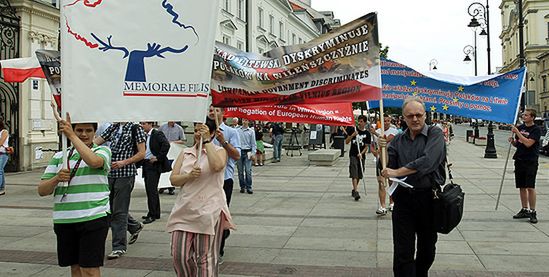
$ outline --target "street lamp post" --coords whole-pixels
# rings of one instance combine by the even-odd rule
[[[476,48],[476,47],[470,45],[466,45],[463,49],[463,53],[465,54],[465,57],[463,61],[466,63],[470,63],[472,61],[470,56],[472,55],[474,59],[475,76],[477,76],[477,60],[476,55],[477,57]]]
[[[489,10],[489,2],[490,1],[486,0],[486,5],[476,2],[470,4],[467,10],[469,15],[472,17],[468,27],[474,28],[475,36],[475,54],[476,52],[476,28],[481,27],[482,29],[479,35],[486,36],[487,40],[487,45],[488,75],[491,75],[490,35]],[[484,158],[497,158],[493,129],[493,123],[494,122],[490,121],[488,126],[487,141]],[[475,76],[476,74],[476,67],[475,69]]]
[[[431,59],[431,61],[429,63],[429,71],[433,70],[437,70],[438,68],[437,69],[438,61],[435,59]],[[431,111],[429,114],[430,116],[430,120],[429,120],[431,123],[434,117],[433,114],[435,114]]]
[[[438,61],[436,59],[432,59],[429,63],[429,71],[433,70],[437,70]]]
[[[520,68],[524,67],[525,63],[524,41],[523,34],[524,22],[523,17],[523,13],[522,0],[517,0],[518,16],[518,29],[519,29],[518,33],[519,37],[519,66]],[[523,93],[521,99],[521,111],[524,111],[526,107],[526,93]]]
[[[475,76],[477,76],[477,61],[476,40],[476,31],[475,34],[475,46],[467,45],[463,48],[463,52],[465,55],[465,57],[463,61],[466,63],[470,63],[471,61],[471,55],[473,56],[474,60]],[[478,138],[479,137],[478,120],[477,122],[475,118],[475,122],[473,122],[474,136],[474,140]]]

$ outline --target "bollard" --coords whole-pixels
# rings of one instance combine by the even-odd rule
[[[336,149],[340,149],[341,151],[340,157],[342,157],[344,156],[344,152],[345,138],[344,136],[337,136],[337,135],[333,137],[333,147]]]
[[[473,135],[473,130],[466,130],[466,142],[469,142],[470,137],[474,136]]]

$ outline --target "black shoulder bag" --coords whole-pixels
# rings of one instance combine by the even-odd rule
[[[454,183],[451,171],[451,164],[448,164],[446,160],[450,182],[442,188],[436,184],[433,188],[434,198],[434,225],[437,232],[443,234],[448,234],[459,224],[463,216],[464,200],[464,193],[460,185]]]

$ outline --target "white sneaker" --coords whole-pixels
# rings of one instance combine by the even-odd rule
[[[109,260],[116,259],[120,257],[126,253],[126,251],[124,250],[113,250],[108,256],[107,254],[107,259]]]
[[[376,215],[377,214],[382,216],[387,214],[387,210],[388,209],[381,207],[376,211]]]

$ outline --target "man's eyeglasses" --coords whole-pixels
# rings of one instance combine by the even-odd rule
[[[410,120],[413,120],[415,116],[418,119],[424,118],[422,117],[426,114],[424,113],[417,113],[419,114],[415,114],[405,115],[406,118]]]

